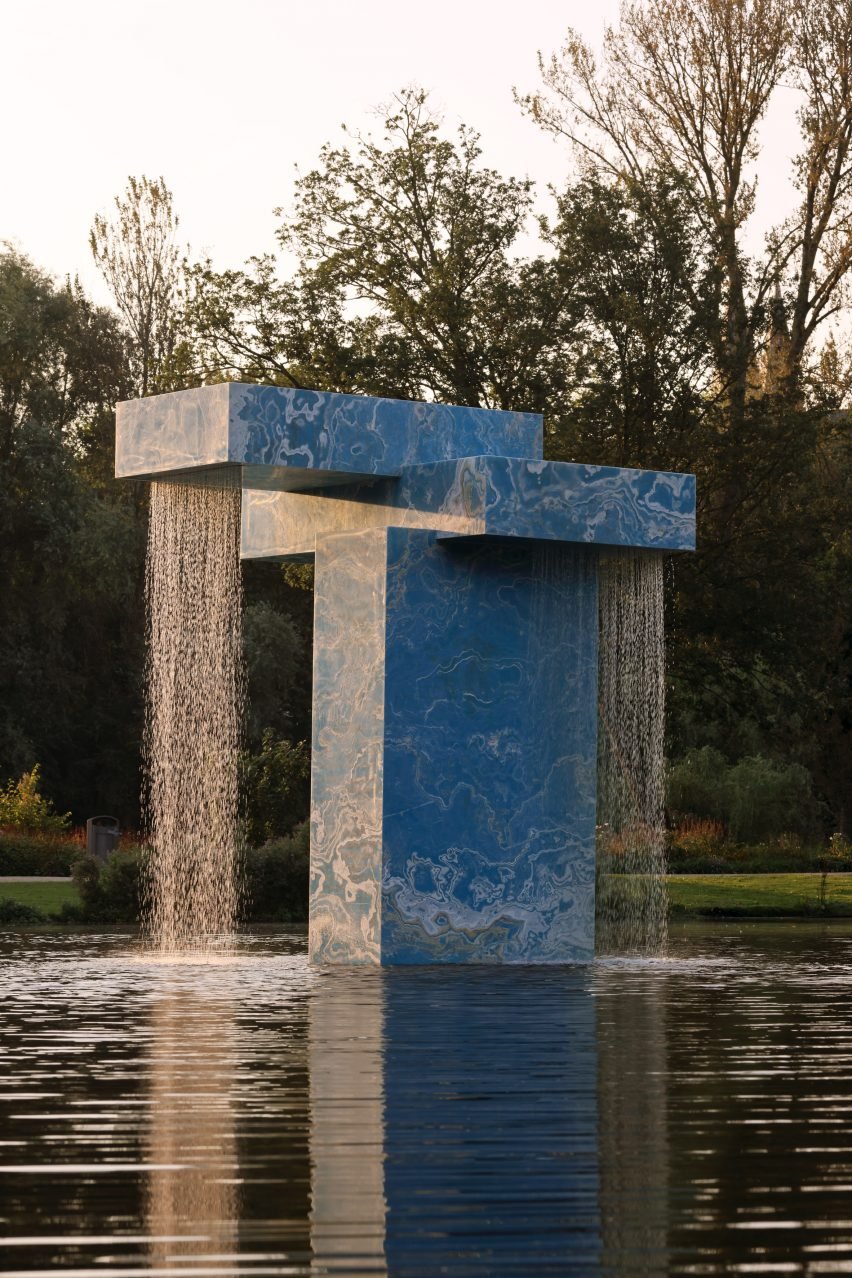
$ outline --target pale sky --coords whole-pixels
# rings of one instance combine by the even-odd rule
[[[433,0],[423,7],[394,0],[229,0],[0,0],[2,160],[0,164],[0,234],[57,277],[78,272],[89,294],[104,302],[108,296],[90,258],[86,237],[95,212],[109,213],[113,196],[124,189],[128,175],[165,176],[181,219],[182,237],[198,255],[209,251],[218,267],[239,266],[249,255],[275,249],[273,207],[290,203],[295,168],[312,168],[322,142],[340,140],[340,124],[367,129],[375,122],[372,111],[407,83],[426,87],[450,127],[462,120],[481,131],[485,160],[507,175],[532,177],[541,189],[564,181],[571,171],[570,152],[524,117],[513,101],[512,85],[525,92],[539,87],[536,53],[556,51],[569,24],[598,44],[606,21],[616,18],[617,0],[523,0],[501,5],[490,0]],[[787,146],[791,136],[790,104],[781,102],[764,131],[759,221],[774,219],[789,202]]]

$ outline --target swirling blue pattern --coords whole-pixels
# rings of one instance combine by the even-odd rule
[[[327,535],[388,526],[420,527],[448,535],[513,537],[678,551],[695,548],[695,477],[685,474],[482,456],[404,468],[398,479],[383,479],[313,492],[243,491],[242,551],[244,558],[303,556],[312,554]]]
[[[542,419],[540,415],[286,388],[228,383],[120,403],[117,410],[116,476],[147,477],[225,463],[251,468],[254,482],[286,487],[320,486],[359,476],[398,475],[404,466],[482,453],[521,457],[542,455]]]
[[[175,393],[118,406],[115,473],[128,477],[181,476],[212,466],[241,466],[243,488],[242,551],[243,557],[316,557],[310,947],[315,962],[396,965],[423,963],[552,963],[587,960],[593,955],[598,547],[629,546],[669,552],[693,549],[695,540],[695,478],[690,475],[542,461],[540,417],[531,415],[232,384]]]
[[[595,557],[581,548],[507,546],[488,543],[441,545],[429,531],[387,529],[331,537],[321,552],[315,637],[311,953],[323,962],[564,962],[590,959],[594,940],[594,869],[597,597]],[[381,881],[380,901],[372,892]]]
[[[385,681],[383,808],[382,959],[385,964],[436,962],[565,962],[591,959],[594,945],[594,838],[596,783],[597,578],[594,557],[583,549],[482,543],[441,547],[433,534],[392,529],[388,533],[387,634]]]

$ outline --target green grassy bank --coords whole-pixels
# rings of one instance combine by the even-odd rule
[[[65,904],[80,905],[80,897],[75,884],[71,881],[61,882],[34,879],[26,882],[0,882],[0,901],[10,900],[49,915],[59,912]]]
[[[824,883],[820,873],[764,873],[751,874],[674,875],[667,878],[670,906],[674,916],[774,916],[806,917],[823,916],[852,916],[852,874],[828,874]]]
[[[673,917],[852,917],[852,874],[829,874],[824,883],[819,873],[764,873],[760,874],[732,874],[672,875],[667,878],[670,905]],[[0,882],[0,923],[32,922],[37,919],[16,918],[14,909],[3,906],[6,901],[37,912],[47,919],[59,913],[65,905],[79,907],[82,901],[75,883],[32,880],[28,882]]]

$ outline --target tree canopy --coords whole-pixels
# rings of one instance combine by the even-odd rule
[[[852,16],[840,0],[701,0],[696,4],[636,0],[608,34],[600,67],[575,33],[542,67],[542,88],[523,99],[530,116],[575,149],[575,176],[536,214],[532,182],[502,175],[484,162],[479,136],[469,127],[447,130],[420,89],[403,90],[383,112],[375,134],[343,134],[297,182],[292,203],[275,211],[279,253],[224,268],[179,250],[172,195],[163,179],[131,178],[111,218],[95,217],[91,247],[116,300],[114,312],[93,306],[76,283],[57,284],[12,249],[0,253],[0,554],[5,624],[0,635],[0,785],[41,764],[47,794],[79,820],[99,806],[134,821],[141,686],[141,596],[145,493],[112,482],[112,404],[127,396],[228,378],[543,412],[548,457],[697,472],[699,501],[699,551],[673,560],[668,574],[670,757],[713,748],[731,764],[758,755],[808,772],[826,825],[849,828],[852,818],[852,646],[849,400],[852,364],[846,331],[827,322],[845,311],[852,254]],[[305,740],[309,737],[311,610],[309,571],[245,565],[247,660],[252,694],[246,768],[279,816],[252,807],[252,821],[269,834],[304,801]],[[756,252],[747,252],[760,124],[782,78],[800,89],[800,143],[793,161],[800,204]]]

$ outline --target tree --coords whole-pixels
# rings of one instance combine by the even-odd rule
[[[138,394],[145,395],[181,386],[186,370],[187,351],[181,340],[184,297],[184,263],[176,239],[179,222],[173,208],[173,197],[163,178],[153,179],[130,177],[124,195],[115,197],[116,215],[112,221],[98,214],[91,228],[89,242],[95,260],[109,287],[132,342],[133,362]]]
[[[269,258],[253,259],[249,272],[215,273],[208,265],[194,273],[193,315],[208,362],[219,370],[251,368],[278,382],[504,408],[541,409],[562,373],[560,355],[564,343],[568,281],[553,261],[540,257],[525,262],[512,254],[530,211],[531,183],[504,178],[482,164],[477,134],[462,126],[454,141],[444,136],[422,90],[406,90],[385,110],[381,139],[358,135],[341,148],[323,147],[319,166],[298,181],[294,211],[280,214],[279,241],[298,263],[292,279],[279,283]]]
[[[607,29],[602,70],[581,38],[571,30],[561,53],[540,64],[546,88],[522,101],[544,128],[568,138],[590,167],[636,183],[661,169],[688,177],[695,212],[716,255],[718,267],[712,336],[717,372],[732,425],[740,424],[746,411],[750,373],[766,324],[768,301],[776,284],[784,284],[791,312],[786,394],[795,399],[811,338],[841,304],[852,257],[852,8],[843,0],[634,0],[623,5],[619,27]],[[761,260],[749,262],[742,235],[754,208],[759,129],[772,95],[786,74],[801,91],[801,148],[793,167],[801,201],[795,213],[771,233]]]
[[[112,440],[105,427],[116,399],[128,394],[130,379],[123,336],[113,315],[92,306],[75,283],[59,287],[18,253],[0,252],[0,595],[3,601],[3,625],[0,629],[0,782],[43,764],[46,783],[62,811],[70,807],[79,820],[95,806],[118,807],[121,816],[132,821],[136,807],[136,745],[139,723],[142,618],[138,605],[144,539],[136,505],[126,489],[104,479],[111,466]]]
[[[562,356],[567,393],[552,396],[547,424],[550,454],[615,465],[691,469],[706,437],[705,419],[712,406],[713,361],[706,334],[706,306],[699,301],[711,291],[713,266],[682,181],[666,174],[647,175],[642,185],[589,173],[557,196],[557,220],[543,226],[570,294],[574,321],[567,333]]]

